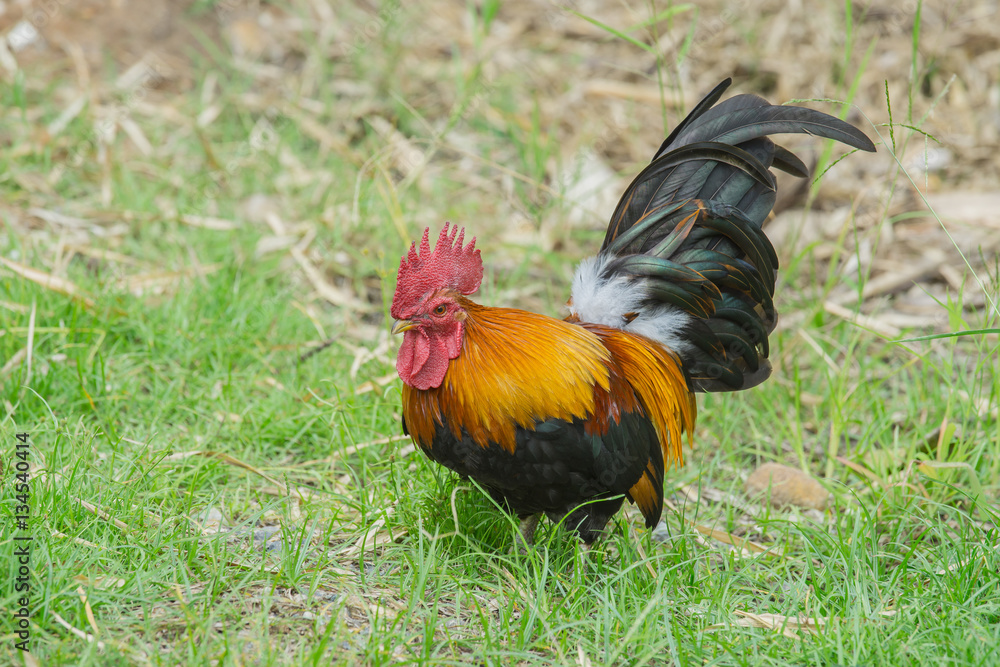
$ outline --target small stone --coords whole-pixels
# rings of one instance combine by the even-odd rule
[[[766,463],[753,472],[745,483],[744,490],[747,496],[752,498],[769,495],[771,504],[776,507],[796,506],[800,508],[822,510],[826,508],[830,493],[817,481],[798,469],[775,463]]]
[[[214,507],[211,507],[201,512],[195,514],[194,518],[201,526],[203,534],[215,534],[222,531],[225,520],[220,510]]]

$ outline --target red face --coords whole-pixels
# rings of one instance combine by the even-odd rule
[[[461,349],[466,311],[459,303],[457,295],[450,288],[433,292],[413,306],[393,303],[393,311],[401,316],[392,328],[393,333],[404,333],[404,337],[397,359],[397,372],[403,381],[414,388],[424,390],[440,386],[447,371],[449,361],[457,357]]]

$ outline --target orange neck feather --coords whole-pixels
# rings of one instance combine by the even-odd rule
[[[458,436],[463,428],[481,447],[493,442],[510,451],[514,451],[516,426],[532,428],[537,420],[551,418],[568,420],[589,418],[594,413],[594,388],[610,389],[609,368],[610,354],[597,335],[582,327],[542,315],[514,309],[484,307],[463,298],[461,305],[468,313],[461,353],[451,363],[440,387],[422,391],[403,385],[403,410],[408,429],[420,446],[430,447],[435,431],[435,422],[446,424]]]
[[[678,357],[649,339],[612,328],[591,324],[575,324],[522,310],[484,307],[461,297],[461,304],[468,314],[460,355],[451,361],[442,384],[426,391],[403,384],[403,411],[408,430],[421,447],[431,447],[437,424],[445,424],[458,437],[464,430],[482,448],[493,442],[511,452],[515,449],[515,427],[531,428],[541,419],[589,419],[588,431],[603,432],[609,419],[617,422],[620,411],[631,411],[638,400],[659,434],[665,464],[683,463],[681,433],[692,436],[696,415],[696,402],[683,377]]]

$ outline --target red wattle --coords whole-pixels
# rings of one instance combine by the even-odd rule
[[[457,348],[453,356],[449,348],[456,348],[454,344],[449,346],[444,338],[431,338],[417,328],[406,331],[398,354],[396,366],[398,374],[403,381],[414,388],[424,390],[440,386],[447,371],[449,359],[457,355]]]

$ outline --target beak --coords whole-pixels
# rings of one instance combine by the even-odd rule
[[[414,328],[417,326],[413,321],[409,320],[396,320],[390,332],[394,335],[399,334]]]

